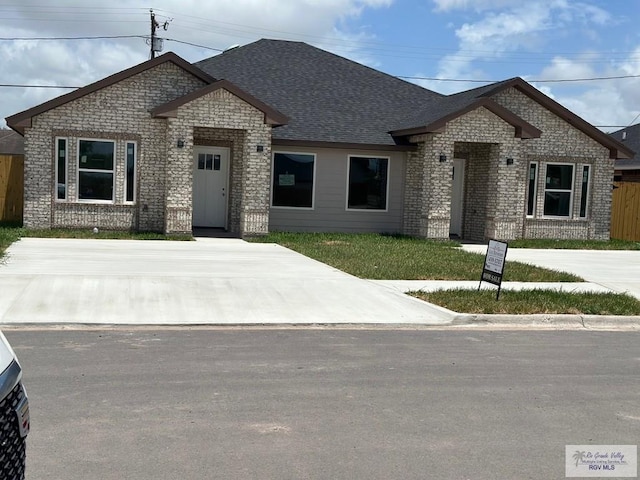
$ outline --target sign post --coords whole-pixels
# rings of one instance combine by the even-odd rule
[[[508,247],[507,243],[491,239],[488,244],[487,252],[485,258],[483,269],[478,289],[479,291],[483,280],[484,281],[498,286],[496,300],[500,299],[499,298],[505,265],[505,261]]]

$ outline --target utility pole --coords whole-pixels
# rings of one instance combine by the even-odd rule
[[[150,11],[151,30],[150,45],[150,57],[151,59],[155,58],[156,52],[162,51],[162,39],[156,37],[156,30],[160,25],[155,18],[155,14],[151,8]],[[166,20],[162,26],[163,30],[167,31],[170,20]]]
[[[159,25],[155,19],[155,15],[152,8],[151,10],[150,8],[151,28],[151,38],[150,45],[151,51],[150,56],[151,54],[151,59],[155,58],[156,35],[156,29]]]

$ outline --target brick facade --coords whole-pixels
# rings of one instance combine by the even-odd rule
[[[33,117],[31,127],[25,130],[26,148],[24,225],[28,228],[97,228],[191,233],[193,156],[193,144],[231,147],[229,207],[229,230],[241,235],[266,233],[268,228],[268,205],[271,126],[266,124],[264,113],[223,89],[202,96],[180,107],[175,118],[152,118],[151,110],[202,88],[206,83],[173,63],[166,62]],[[78,143],[80,139],[106,140],[115,142],[113,202],[78,201]],[[56,199],[56,137],[67,139],[67,199]],[[125,202],[126,142],[137,142],[135,202]],[[264,145],[264,151],[257,152],[256,145]],[[184,147],[178,148],[178,140],[184,141]]]
[[[240,236],[269,232],[271,157],[271,124],[283,124],[268,118],[266,111],[278,113],[229,84],[202,77],[185,62],[161,62],[71,100],[33,115],[26,129],[24,223],[27,228],[91,228],[120,229],[174,233],[191,232],[193,208],[193,159],[195,146],[216,146],[230,149],[226,227]],[[609,160],[609,150],[515,87],[492,94],[491,99],[542,132],[539,138],[518,139],[515,126],[482,105],[448,121],[438,132],[410,136],[408,140],[417,147],[406,154],[403,183],[397,187],[402,233],[429,238],[448,239],[451,220],[453,158],[465,160],[461,213],[463,238],[471,240],[530,238],[608,238],[614,160]],[[113,201],[79,200],[79,139],[108,141],[114,143]],[[569,217],[545,217],[545,181],[549,164],[572,165],[574,177]],[[57,200],[56,138],[66,138],[67,199]],[[136,193],[134,201],[126,202],[126,144],[136,142]],[[527,215],[529,165],[534,161],[537,167],[535,213]],[[584,166],[589,166],[588,198],[583,200],[582,174]],[[334,186],[316,184],[318,195],[330,195]],[[586,202],[586,214],[581,216],[581,206]]]
[[[410,141],[418,144],[417,151],[409,154],[406,171],[404,223],[406,234],[439,239],[448,238],[451,214],[452,170],[451,159],[465,159],[465,175],[463,199],[463,239],[482,241],[492,238],[507,240],[519,238],[564,238],[609,239],[609,230],[613,163],[607,149],[515,88],[511,88],[492,97],[495,101],[542,131],[540,138],[522,139],[516,137],[514,127],[482,106],[448,122],[442,132],[412,136]],[[568,218],[544,217],[546,167],[550,163],[571,164],[574,172],[571,212]],[[530,162],[538,162],[535,214],[527,217],[528,171]],[[582,170],[585,165],[590,166],[587,211],[585,218],[580,218]],[[439,161],[443,154],[447,161]]]

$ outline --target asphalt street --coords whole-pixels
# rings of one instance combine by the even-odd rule
[[[640,428],[640,332],[437,330],[424,329],[202,328],[133,329],[124,327],[102,330],[58,330],[8,329],[5,333],[20,358],[31,403],[32,431],[28,440],[27,479],[271,479],[564,479],[565,444],[639,444]]]

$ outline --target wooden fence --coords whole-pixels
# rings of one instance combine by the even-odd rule
[[[640,182],[616,182],[613,192],[612,205],[611,227],[610,234],[611,238],[616,239],[636,241],[640,241]]]
[[[24,159],[24,155],[0,155],[0,221],[12,221],[21,222],[23,213],[23,181],[24,175],[23,171]]]

